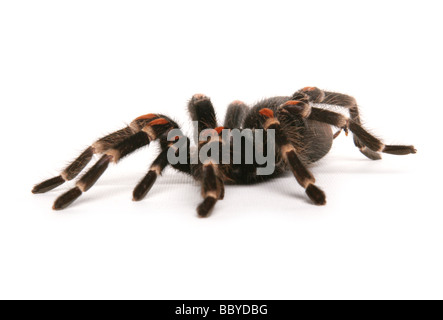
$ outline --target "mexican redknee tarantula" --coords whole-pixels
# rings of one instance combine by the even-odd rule
[[[275,145],[275,170],[269,176],[259,176],[256,171],[262,166],[255,159],[249,164],[242,155],[240,163],[234,164],[225,164],[219,161],[218,156],[210,155],[208,160],[191,163],[190,139],[184,136],[176,122],[162,114],[149,114],[138,117],[127,126],[98,140],[89,147],[58,176],[42,182],[33,188],[32,193],[44,193],[76,177],[90,161],[94,154],[102,154],[101,158],[78,180],[75,187],[58,197],[54,203],[53,209],[58,210],[66,208],[84,192],[90,189],[107,168],[110,162],[117,162],[124,157],[155,140],[160,140],[161,151],[146,175],[133,190],[133,200],[138,201],[144,198],[155,182],[157,178],[168,165],[195,178],[201,182],[203,201],[197,208],[197,212],[200,217],[207,217],[218,201],[224,198],[224,183],[252,183],[271,178],[288,169],[292,171],[297,181],[301,185],[312,202],[317,205],[323,205],[327,202],[324,192],[314,184],[316,180],[306,166],[322,158],[329,152],[333,139],[342,131],[352,131],[355,145],[369,159],[376,160],[381,158],[380,152],[398,155],[404,155],[417,152],[413,146],[397,145],[386,145],[362,127],[356,100],[350,96],[333,92],[323,91],[315,87],[306,87],[289,96],[274,97],[263,100],[251,108],[239,101],[235,101],[229,105],[223,128],[218,126],[213,106],[209,98],[201,94],[194,95],[188,104],[190,117],[198,124],[195,129],[199,134],[208,129],[212,129],[207,141],[197,141],[199,150],[210,143],[222,147],[225,137],[222,133],[229,129],[252,130],[262,129],[266,135],[274,129]],[[177,148],[178,141],[182,141],[186,151],[186,161],[173,164],[169,161],[168,152],[171,148]],[[317,104],[338,106],[348,109],[350,117],[319,107]],[[175,128],[179,134],[172,139],[168,139],[168,133]],[[331,126],[340,129],[333,135]],[[262,148],[268,143],[264,140],[260,142]],[[240,151],[245,151],[245,140]],[[230,148],[231,158],[235,152]],[[256,146],[259,141],[252,141]]]

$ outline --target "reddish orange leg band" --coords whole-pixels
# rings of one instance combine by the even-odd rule
[[[272,118],[274,117],[274,113],[271,109],[265,108],[264,108],[259,111],[259,113],[263,116],[264,116],[268,118]]]
[[[163,118],[158,118],[160,119],[153,120],[153,121],[149,123],[149,126],[161,125],[168,124],[169,122],[169,121]]]
[[[157,114],[145,114],[147,115],[143,115],[135,119],[136,120],[145,120],[152,119],[158,116]]]

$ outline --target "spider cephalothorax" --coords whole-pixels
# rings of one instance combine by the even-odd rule
[[[413,146],[397,145],[386,145],[369,133],[362,127],[356,102],[353,97],[339,93],[323,91],[315,87],[306,87],[289,96],[276,97],[265,99],[250,108],[242,102],[235,101],[229,105],[223,127],[218,126],[213,106],[209,98],[201,94],[194,95],[188,104],[189,113],[195,124],[196,137],[205,136],[205,140],[197,140],[197,154],[205,148],[212,147],[221,152],[209,152],[204,160],[197,156],[196,161],[192,161],[193,153],[190,147],[191,142],[181,131],[178,125],[169,117],[159,114],[149,114],[138,117],[127,127],[99,139],[89,147],[58,176],[45,181],[35,186],[32,193],[44,193],[76,177],[90,161],[94,154],[102,154],[101,158],[78,180],[75,187],[58,197],[52,208],[56,210],[64,209],[95,183],[107,168],[110,162],[117,162],[125,156],[155,140],[160,140],[161,151],[146,175],[134,189],[133,198],[136,202],[143,199],[155,182],[157,178],[168,165],[201,181],[203,201],[197,208],[198,216],[207,217],[218,200],[224,199],[224,184],[229,183],[252,183],[272,178],[286,170],[291,170],[299,184],[304,188],[309,198],[317,205],[323,205],[327,202],[324,192],[315,185],[315,179],[306,166],[320,159],[330,151],[333,139],[342,131],[353,133],[354,143],[365,156],[373,160],[381,159],[380,152],[403,155],[417,152]],[[243,137],[239,148],[228,146],[227,162],[222,161],[224,147],[233,137],[222,133],[236,131],[240,132],[248,130],[255,132],[261,130],[265,133],[263,139]],[[268,174],[259,174],[265,165],[255,155],[247,160],[248,143],[260,150],[269,150],[271,141],[276,154],[266,154],[267,158],[272,156],[274,166]],[[350,117],[319,107],[317,104],[339,106],[348,109]],[[182,161],[171,161],[171,155],[177,155],[183,151]],[[340,129],[332,134],[331,125]],[[272,134],[273,140],[266,139]]]

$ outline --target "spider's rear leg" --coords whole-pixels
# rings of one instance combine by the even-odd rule
[[[291,143],[281,127],[279,120],[274,116],[274,112],[267,108],[259,110],[260,115],[265,119],[263,126],[265,130],[274,129],[275,131],[275,140],[277,146],[279,147],[280,153],[284,161],[288,164],[298,183],[304,188],[307,195],[315,204],[320,205],[326,204],[326,197],[323,191],[315,185],[315,178],[305,166],[298,156],[295,148]],[[304,107],[300,109],[289,109],[293,112],[303,112],[305,108]],[[284,111],[280,109],[279,111],[288,112],[290,111]],[[291,104],[296,106],[297,104]]]
[[[60,210],[65,208],[81,195],[84,192],[90,189],[105,171],[111,161],[116,163],[121,159],[138,149],[149,144],[153,140],[166,131],[172,128],[172,123],[164,118],[157,118],[157,119],[150,121],[142,130],[118,143],[111,148],[105,151],[101,159],[83,175],[77,183],[75,187],[58,197],[54,203],[53,208],[55,210]]]
[[[105,136],[97,141],[85,150],[69,165],[64,169],[60,175],[42,182],[34,186],[32,193],[44,193],[53,189],[59,186],[65,182],[74,179],[86,166],[91,160],[94,153],[100,153],[135,133],[133,128],[129,126]]]
[[[315,87],[305,87],[294,94],[294,99],[306,99],[311,102],[343,107],[349,110],[350,119],[356,123],[356,124],[361,125],[361,123],[358,106],[356,100],[351,96],[339,93],[326,91],[321,90]],[[358,137],[354,135],[353,138],[355,146],[359,148],[360,152],[370,159],[373,160],[377,160],[381,159],[381,155],[377,152],[370,149],[366,147]],[[341,131],[341,129],[333,135],[335,139]]]
[[[86,166],[91,160],[94,154],[101,154],[115,145],[134,134],[140,131],[146,124],[159,118],[159,115],[155,114],[148,114],[139,117],[132,121],[130,125],[124,128],[107,135],[97,140],[81,154],[69,165],[64,169],[60,175],[37,184],[32,191],[34,193],[43,193],[52,190],[65,182],[74,179]]]
[[[309,119],[330,124],[339,128],[348,129],[356,136],[363,146],[362,149],[367,148],[373,152],[380,152],[398,155],[404,155],[414,153],[416,153],[416,149],[411,145],[385,145],[382,141],[375,137],[367,131],[358,123],[338,113],[318,108],[312,108]]]

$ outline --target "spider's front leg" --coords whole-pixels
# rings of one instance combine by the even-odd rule
[[[225,190],[223,180],[220,171],[219,159],[215,158],[212,154],[206,159],[200,159],[200,151],[205,145],[205,148],[212,146],[219,149],[222,143],[220,135],[223,127],[217,127],[217,120],[213,106],[209,98],[202,94],[197,94],[193,96],[188,105],[188,109],[192,120],[196,123],[196,129],[199,139],[202,132],[210,141],[198,141],[198,145],[199,163],[193,173],[200,171],[197,178],[201,181],[202,187],[202,195],[204,199],[202,203],[197,207],[197,212],[200,217],[207,217],[210,213],[219,199],[223,199]]]
[[[284,161],[289,166],[297,181],[305,190],[305,191],[308,196],[315,204],[320,205],[326,204],[326,197],[323,191],[315,185],[315,178],[300,159],[294,146],[290,142],[282,128],[279,121],[272,110],[267,108],[262,108],[259,112],[263,119],[263,128],[267,130],[271,129],[275,130],[275,142]],[[310,113],[310,106],[307,104],[302,102],[298,103],[293,103],[289,102],[280,108],[279,112],[290,112],[298,114],[306,114]]]
[[[148,115],[137,118],[130,126],[138,126],[138,132],[122,140],[103,152],[104,155],[77,181],[76,186],[57,198],[53,206],[53,210],[60,210],[65,208],[78,198],[83,193],[90,189],[105,171],[111,162],[116,162],[138,149],[147,145],[165,132],[177,126],[173,121],[164,116],[156,115]]]
[[[137,132],[135,128],[129,126],[108,135],[98,140],[83,152],[69,165],[64,169],[60,175],[42,182],[34,186],[32,193],[36,194],[39,193],[44,193],[53,189],[59,186],[65,182],[74,179],[86,166],[91,160],[94,154],[98,154],[118,143]]]

